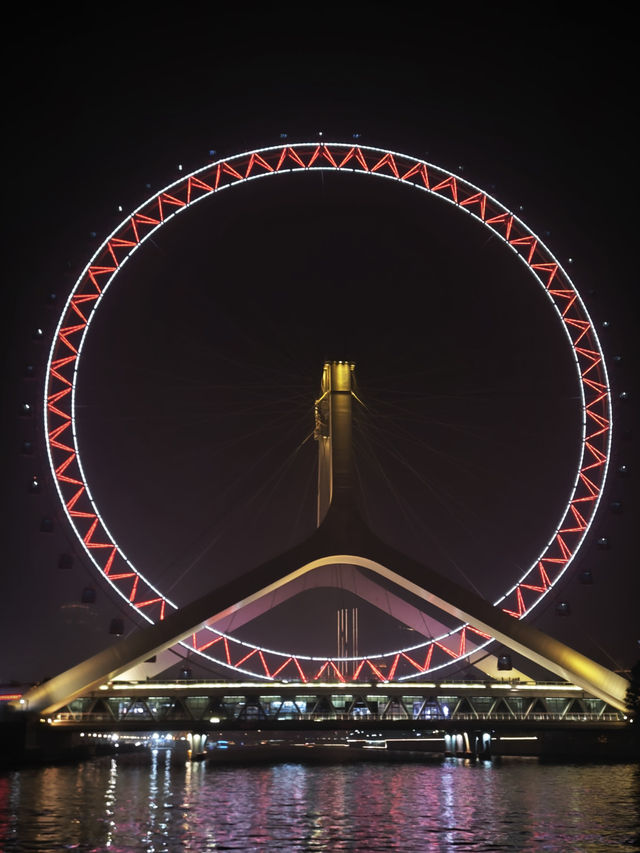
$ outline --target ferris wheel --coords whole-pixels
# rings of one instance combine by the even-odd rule
[[[148,570],[130,560],[108,524],[86,475],[81,437],[77,428],[77,391],[81,365],[93,323],[109,289],[130,258],[175,217],[183,217],[200,202],[225,203],[212,198],[224,190],[266,178],[302,173],[333,173],[382,178],[421,192],[479,223],[519,264],[546,299],[549,321],[562,331],[581,413],[580,429],[574,443],[576,461],[561,512],[543,538],[534,560],[521,571],[493,602],[517,619],[525,617],[547,596],[567,570],[586,537],[597,511],[607,473],[611,440],[611,403],[605,362],[593,322],[567,272],[539,237],[517,216],[489,194],[448,170],[408,155],[362,145],[315,141],[262,148],[212,162],[161,189],[121,221],[90,259],[75,284],[60,315],[48,359],[44,406],[45,432],[49,462],[62,508],[78,540],[99,574],[136,614],[153,624],[178,607]],[[203,628],[181,643],[187,651],[224,667],[262,679],[299,678],[304,681],[343,676],[344,659],[332,654],[308,655],[255,643],[210,626]],[[347,658],[354,678],[413,679],[463,660],[489,644],[492,639],[465,623],[405,647],[368,650],[367,654]]]

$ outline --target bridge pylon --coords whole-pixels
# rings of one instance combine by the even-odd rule
[[[67,704],[72,699],[100,686],[207,626],[217,626],[246,608],[250,610],[288,585],[295,585],[309,573],[325,571],[327,567],[344,566],[369,570],[438,609],[488,635],[537,664],[623,711],[628,681],[525,622],[514,617],[381,540],[365,523],[356,505],[352,437],[352,409],[355,392],[354,364],[347,361],[326,361],[323,368],[320,395],[315,407],[315,434],[319,444],[318,527],[305,541],[191,602],[154,625],[140,629],[101,652],[29,691],[23,698],[29,710],[50,713]]]

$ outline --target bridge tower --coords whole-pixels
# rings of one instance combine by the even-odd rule
[[[355,391],[355,364],[344,361],[334,361],[324,363],[321,385],[321,394],[315,405],[315,424],[314,437],[318,443],[318,486],[317,519],[318,527],[323,522],[331,506],[353,506],[354,499],[353,482],[352,411],[352,402]]]

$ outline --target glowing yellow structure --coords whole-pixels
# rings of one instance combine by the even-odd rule
[[[321,394],[316,404],[316,434],[319,449],[318,528],[306,541],[192,602],[156,624],[141,630],[26,693],[24,698],[27,708],[49,714],[78,696],[109,681],[209,625],[219,628],[233,615],[252,607],[309,574],[331,571],[331,567],[347,567],[346,574],[358,567],[367,569],[460,620],[489,635],[530,660],[623,711],[628,681],[574,650],[500,609],[380,540],[367,526],[357,510],[354,493],[352,446],[352,404],[354,397],[354,365],[349,362],[326,362],[323,369]],[[489,658],[486,670],[493,675],[494,659]],[[471,659],[480,668],[483,662]]]

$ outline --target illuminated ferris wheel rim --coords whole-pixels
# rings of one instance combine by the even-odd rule
[[[449,203],[478,220],[513,251],[547,294],[573,354],[583,414],[579,459],[569,498],[558,524],[531,567],[494,603],[519,619],[528,614],[547,595],[570,565],[595,518],[607,473],[611,443],[611,401],[606,367],[598,336],[581,297],[560,262],[522,220],[481,189],[454,173],[421,159],[382,148],[336,142],[315,141],[263,147],[212,162],[182,176],[153,195],[122,220],[100,246],[80,274],[61,312],[48,357],[44,399],[44,424],[48,458],[59,497],[68,520],[91,561],[116,592],[149,623],[164,618],[166,607],[177,607],[127,559],[107,527],[92,496],[80,456],[75,419],[75,402],[79,365],[90,324],[107,289],[128,260],[150,236],[179,213],[221,191],[262,177],[324,170],[388,178],[422,190]],[[300,661],[324,662],[316,677],[340,672],[333,661],[365,662],[373,675],[382,675],[373,662],[394,658],[394,672],[409,660],[409,674],[397,678],[415,678],[469,656],[492,641],[466,624],[404,649],[348,658],[308,656],[262,648],[206,627],[203,639],[194,634],[191,643],[183,642],[185,647],[214,661],[259,678],[274,678],[290,664],[295,674],[304,676]],[[278,668],[269,667],[265,654],[287,660]],[[425,663],[421,664],[408,654],[426,649]],[[206,652],[217,645],[224,650],[223,660]],[[231,647],[244,651],[234,663]],[[252,658],[258,673],[243,666]],[[436,662],[441,652],[445,661]]]

